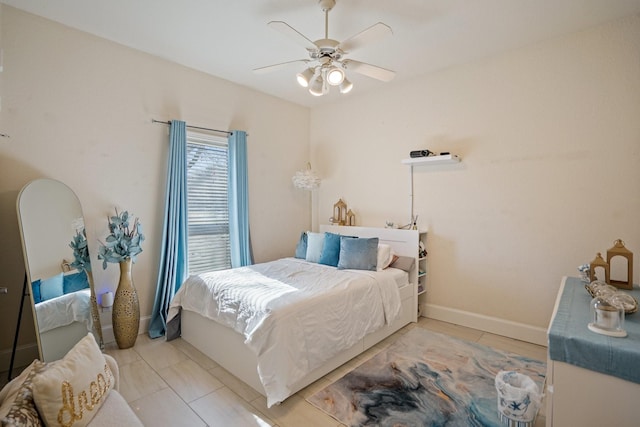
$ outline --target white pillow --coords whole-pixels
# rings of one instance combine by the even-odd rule
[[[37,408],[46,425],[63,425],[75,427],[87,426],[107,398],[109,392],[114,386],[115,379],[91,332],[74,346],[61,360],[54,362],[42,373],[34,377],[32,382],[33,398]]]
[[[317,263],[319,262],[321,255],[324,242],[324,233],[307,232],[307,244],[306,261]]]
[[[380,243],[378,244],[377,259],[377,271],[381,271],[385,269],[390,265],[393,258],[393,252],[390,245]]]

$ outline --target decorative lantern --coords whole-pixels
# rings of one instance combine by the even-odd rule
[[[624,242],[620,239],[616,239],[613,247],[607,250],[607,263],[611,269],[611,261],[615,256],[620,256],[626,259],[627,263],[627,280],[615,280],[611,279],[608,283],[618,288],[625,289],[633,289],[633,253],[624,247]]]
[[[346,215],[346,225],[351,226],[355,226],[355,214],[351,211],[353,210],[349,209]]]
[[[341,225],[339,226],[344,226],[346,223],[347,206],[345,202],[340,198],[339,201],[334,204],[333,211],[334,224]]]
[[[604,269],[605,277],[604,281],[608,284],[610,284],[610,274],[609,265],[602,257],[600,252],[598,252],[594,260],[590,261],[589,273],[589,277],[591,282],[597,280],[595,273],[596,267],[601,267]]]

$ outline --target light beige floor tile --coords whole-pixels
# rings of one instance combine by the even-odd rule
[[[246,401],[249,402],[260,396],[258,392],[223,368],[219,366],[209,371],[213,375],[231,390]]]
[[[399,339],[402,335],[397,332],[396,332],[373,346],[374,347],[379,350],[382,350],[392,344]]]
[[[169,343],[183,352],[192,360],[199,364],[202,368],[206,370],[210,370],[215,368],[219,366],[216,362],[211,359],[192,345],[180,338],[173,340]]]
[[[325,376],[299,391],[295,394],[304,399],[309,397],[328,386],[333,382]]]
[[[121,392],[146,425],[185,425],[266,426],[288,427],[309,426],[326,426],[337,427],[341,424],[304,400],[373,356],[412,329],[418,327],[541,360],[546,360],[546,348],[457,325],[420,317],[418,322],[406,326],[393,335],[297,393],[281,404],[267,409],[265,398],[182,339],[167,342],[163,339],[152,340],[146,335],[140,335],[133,349],[119,350],[115,344],[108,346],[105,352],[117,359],[121,371]],[[545,423],[545,410],[542,406],[534,427],[542,427]]]
[[[547,348],[543,346],[538,345],[505,337],[488,333],[484,333],[481,338],[477,342],[480,344],[494,348],[514,353],[541,361],[547,361]]]
[[[379,353],[382,349],[375,346],[373,346],[358,356],[357,355],[358,359],[364,362],[370,359]]]
[[[431,319],[420,317],[417,325],[425,329],[435,332],[449,335],[461,339],[469,341],[476,342],[482,337],[483,332],[478,330],[469,328],[462,326]]]
[[[230,390],[229,388],[223,387],[205,396],[190,403],[191,408],[210,426],[241,427],[258,427],[273,426],[275,423],[256,408],[252,406]]]
[[[189,358],[185,353],[179,350],[168,342],[163,338],[159,338],[152,340],[146,335],[141,335],[136,343],[135,350],[153,369],[158,370],[187,359]]]
[[[301,397],[294,395],[287,399],[279,405],[275,405],[270,408],[266,407],[266,397],[261,397],[251,402],[253,406],[263,413],[267,414],[269,417],[277,422],[279,426],[286,427],[297,427],[301,426],[308,427],[333,427],[337,425],[337,421],[307,402]]]
[[[163,390],[156,392],[130,403],[131,406],[145,426],[163,427],[186,426],[192,427],[205,426],[207,424],[171,389],[167,388]]]
[[[160,390],[168,387],[167,385],[157,373],[143,360],[139,360],[119,367],[120,371],[120,392],[127,401],[131,402]]]
[[[357,357],[354,358],[325,375],[324,379],[325,378],[332,382],[333,382],[341,378],[346,374],[351,371],[364,362],[364,360]]]
[[[132,348],[122,350],[118,348],[116,342],[105,345],[104,353],[111,355],[115,359],[119,367],[133,362],[141,360],[140,355]]]
[[[224,386],[220,381],[192,360],[188,359],[161,369],[157,372],[173,390],[186,402],[190,402]]]

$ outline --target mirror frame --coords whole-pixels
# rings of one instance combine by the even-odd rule
[[[61,215],[65,222],[69,218],[68,231],[60,230],[57,237],[55,250],[58,250],[62,234],[68,232],[66,243],[72,257],[72,250],[69,245],[73,240],[77,232],[83,233],[84,227],[84,217],[81,203],[74,191],[68,185],[53,179],[44,178],[31,181],[24,186],[17,197],[16,206],[27,281],[27,288],[36,330],[36,337],[40,359],[46,363],[64,356],[60,351],[47,352],[43,347],[32,284],[35,276],[39,277],[52,277],[48,273],[56,269],[60,272],[64,271],[62,264],[66,261],[72,262],[73,258],[67,260],[65,255],[56,259],[56,265],[51,265],[50,257],[48,265],[36,267],[36,263],[48,257],[40,256],[37,251],[32,250],[39,245],[32,243],[46,239],[46,231],[42,231],[47,218],[51,217],[52,212],[51,208],[47,209],[46,200],[42,203],[43,213],[26,212],[31,208],[24,205],[27,201],[32,200],[37,193],[32,194],[33,191],[47,189],[47,186],[62,188],[68,192],[65,201],[73,205],[67,216]],[[90,270],[81,269],[86,272],[90,292],[90,314],[93,325],[92,331],[95,335],[99,345],[103,348],[103,337],[92,274]],[[55,328],[50,335],[53,341],[64,340],[65,334],[69,329]],[[42,222],[38,230],[34,231],[31,226],[26,224],[34,220]],[[32,235],[39,231],[42,237]],[[85,326],[83,337],[88,331]],[[82,331],[78,329],[76,334],[80,335]],[[78,341],[74,341],[67,351]],[[53,354],[53,357],[47,357],[48,353]],[[51,221],[46,225],[51,227]],[[49,275],[43,276],[44,271]]]

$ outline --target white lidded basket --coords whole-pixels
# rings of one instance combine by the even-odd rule
[[[502,423],[509,426],[524,427],[528,427],[533,425],[541,400],[541,395],[538,387],[531,378],[523,374],[513,371],[500,371],[495,379],[495,384],[498,396],[497,397],[498,410]]]

